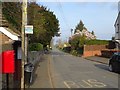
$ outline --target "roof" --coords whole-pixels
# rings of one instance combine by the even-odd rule
[[[0,13],[0,27],[5,27],[11,29],[10,31],[14,31],[13,32],[18,34],[21,35],[20,31],[18,30],[16,30],[15,26],[14,28],[12,24],[8,22],[8,20],[3,16],[5,15]]]
[[[0,27],[8,27],[9,24],[8,21],[7,21],[2,13],[0,13]]]
[[[117,17],[117,18],[114,25],[115,26],[120,15],[120,10]]]
[[[20,37],[19,39],[20,35],[14,32],[10,29],[5,27],[0,27],[0,32],[1,32],[7,36],[11,39],[13,40],[17,40],[20,41]]]

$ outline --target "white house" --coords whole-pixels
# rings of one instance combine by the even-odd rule
[[[86,39],[91,40],[92,39],[96,39],[96,36],[94,35],[86,29],[81,30],[83,31],[77,30],[76,33],[72,36],[81,35],[85,35],[86,37]]]
[[[114,25],[115,27],[115,40],[117,44],[117,48],[119,48],[120,50],[120,12],[119,12],[116,20]]]
[[[120,12],[120,0],[118,3],[118,12]]]

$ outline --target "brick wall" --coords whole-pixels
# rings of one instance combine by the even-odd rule
[[[106,45],[84,45],[83,57],[93,56],[97,56],[95,55],[100,56],[101,56],[101,50],[106,49]]]

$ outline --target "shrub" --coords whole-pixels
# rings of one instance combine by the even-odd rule
[[[107,40],[100,40],[94,39],[96,40],[87,40],[85,44],[88,45],[104,45],[109,44],[109,41]]]
[[[43,45],[40,43],[31,43],[29,46],[29,51],[38,51],[43,50]]]
[[[69,47],[64,47],[63,50],[65,52],[70,53],[71,49],[70,45]]]
[[[77,56],[78,54],[79,53],[75,50],[72,50],[70,53],[73,55]]]

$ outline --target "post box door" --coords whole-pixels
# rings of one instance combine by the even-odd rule
[[[2,72],[5,73],[14,73],[14,50],[10,50],[12,51],[6,51],[2,53]]]

